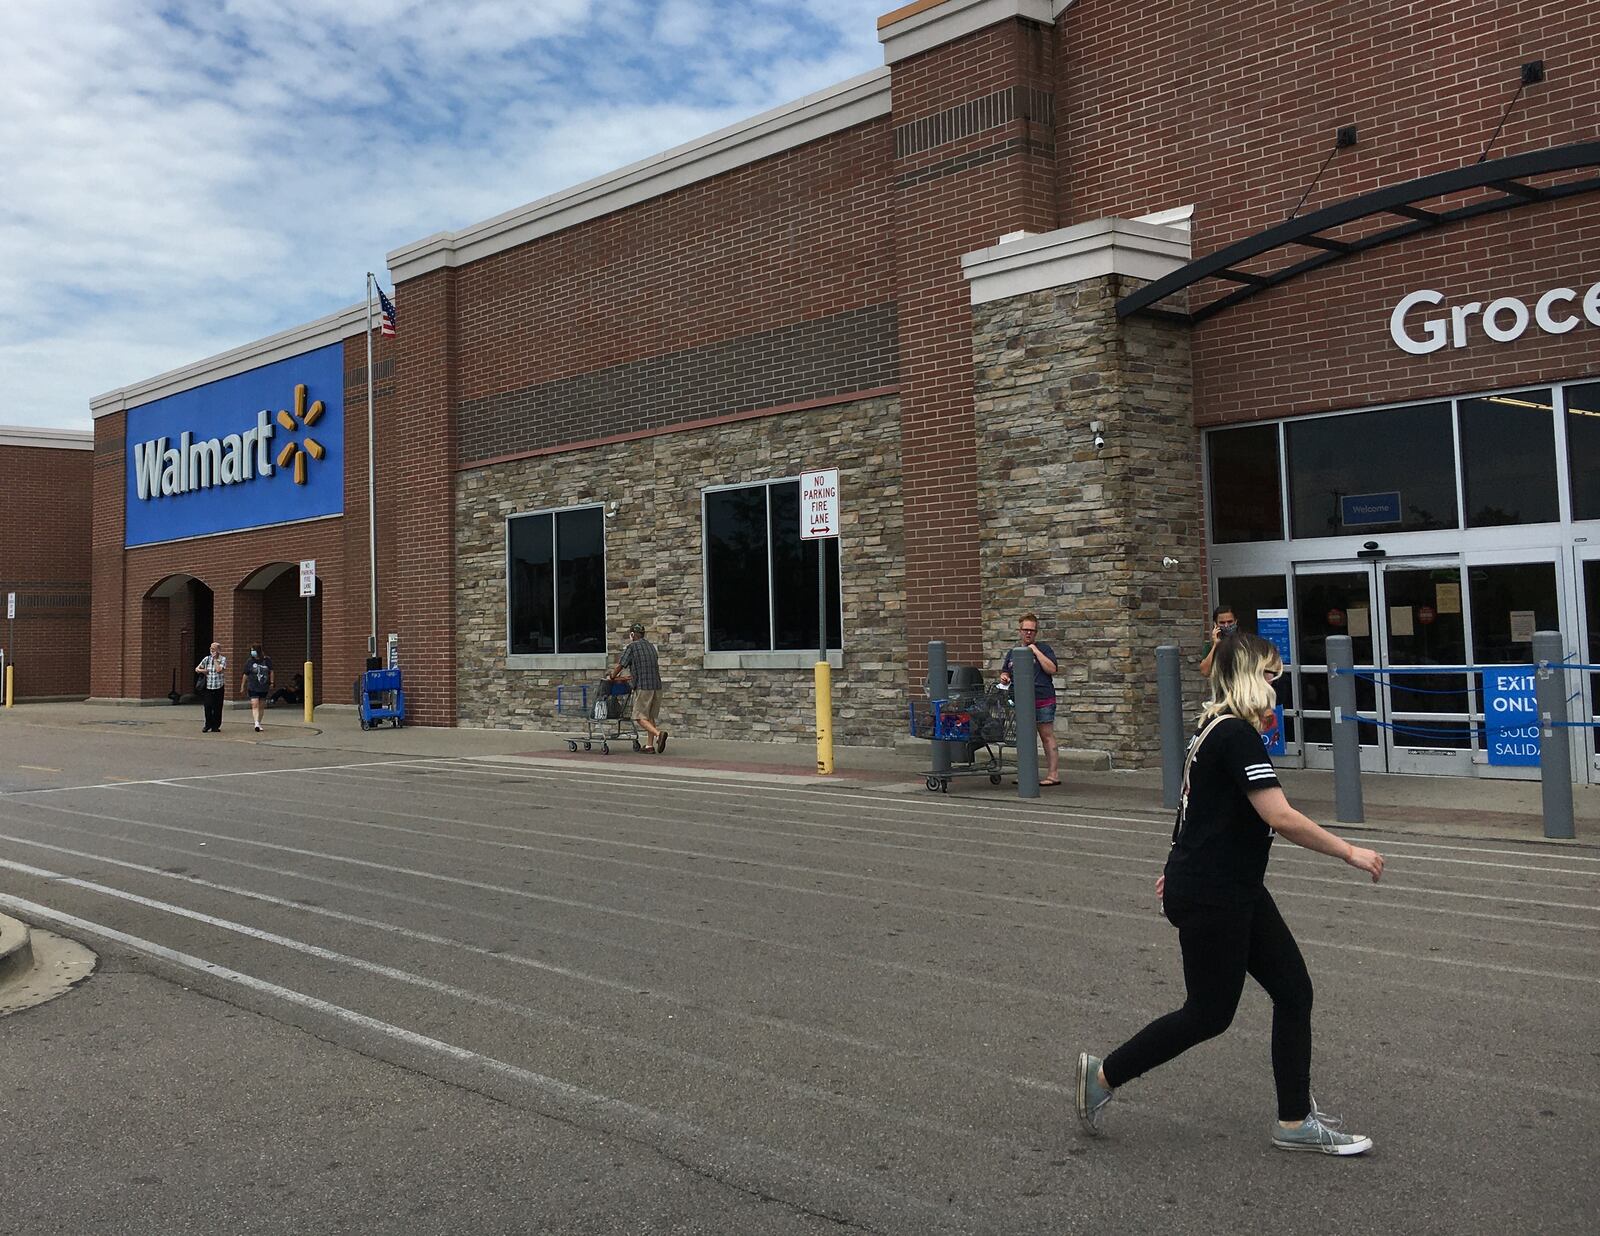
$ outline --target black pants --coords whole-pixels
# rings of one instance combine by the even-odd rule
[[[1223,908],[1203,905],[1168,896],[1165,913],[1179,933],[1187,995],[1183,1008],[1157,1019],[1103,1060],[1106,1082],[1115,1088],[1178,1056],[1196,1044],[1225,1032],[1233,1019],[1247,973],[1267,992],[1273,1003],[1271,1053],[1280,1120],[1301,1120],[1311,1111],[1310,1084],[1312,984],[1296,942],[1269,894],[1264,889],[1257,904],[1248,908]]]
[[[214,730],[220,730],[222,718],[224,688],[215,688],[203,687],[202,691],[205,727]]]

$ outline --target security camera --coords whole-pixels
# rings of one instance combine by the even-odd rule
[[[1102,435],[1097,433],[1094,437],[1093,442],[1094,448],[1098,451],[1104,448],[1105,444],[1105,439]]]
[[[1179,560],[1170,556],[1164,556],[1162,560],[1162,568],[1169,569],[1179,564]]]
[[[619,508],[619,501],[613,500],[605,507],[605,516],[607,519],[614,518],[618,512]]]

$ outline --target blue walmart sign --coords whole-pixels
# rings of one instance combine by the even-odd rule
[[[343,344],[336,343],[129,410],[126,425],[125,546],[132,546],[340,514],[344,502]]]

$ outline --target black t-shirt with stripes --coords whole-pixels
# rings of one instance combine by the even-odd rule
[[[1248,792],[1280,785],[1259,733],[1245,720],[1229,715],[1205,737],[1194,758],[1189,777],[1189,797],[1183,827],[1173,845],[1165,867],[1165,895],[1211,905],[1249,905],[1259,896],[1274,834],[1252,807]]]

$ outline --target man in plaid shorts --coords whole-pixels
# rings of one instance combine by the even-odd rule
[[[645,627],[636,622],[630,629],[630,641],[622,652],[611,676],[615,679],[626,678],[632,686],[633,718],[650,736],[653,752],[662,753],[666,747],[668,732],[656,725],[661,687],[658,652],[656,646],[645,638]]]

